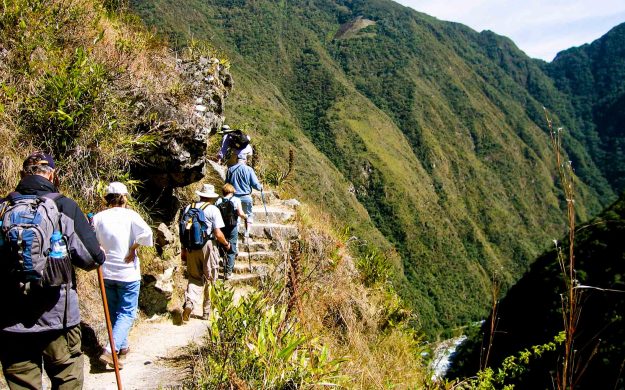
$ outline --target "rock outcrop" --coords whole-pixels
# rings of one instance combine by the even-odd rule
[[[156,213],[155,218],[167,222],[171,221],[178,207],[178,203],[172,194],[173,188],[185,186],[202,179],[205,175],[206,159],[206,149],[209,136],[215,133],[221,126],[224,120],[224,104],[233,84],[231,76],[226,66],[217,58],[200,57],[196,60],[177,60],[176,68],[186,86],[185,92],[187,96],[181,99],[172,99],[164,98],[157,103],[150,106],[144,105],[146,112],[150,112],[155,120],[149,126],[151,131],[158,133],[158,140],[148,147],[141,165],[133,167],[133,175],[146,179],[146,201]]]

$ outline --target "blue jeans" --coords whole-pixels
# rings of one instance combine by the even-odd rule
[[[109,312],[113,329],[113,335],[116,352],[123,348],[128,348],[128,335],[137,314],[139,292],[140,290],[140,281],[126,282],[105,279],[104,283]],[[107,352],[111,352],[110,344],[106,347]]]
[[[252,214],[253,200],[251,196],[252,195],[246,195],[240,196],[234,195],[237,196],[241,201],[242,207],[244,214],[246,214],[248,219],[247,220],[248,223],[253,223],[253,212]]]
[[[224,231],[224,234],[231,246],[230,250],[226,252],[226,260],[225,272],[230,274],[233,270],[235,261],[237,253],[238,227],[239,226],[235,226],[232,231],[228,235],[228,231]]]

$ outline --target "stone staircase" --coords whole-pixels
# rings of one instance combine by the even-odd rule
[[[296,199],[282,200],[272,191],[268,191],[263,194],[254,190],[252,194],[253,204],[254,221],[249,231],[249,238],[244,238],[245,224],[239,224],[238,255],[236,259],[232,276],[225,284],[235,287],[235,296],[243,294],[259,284],[261,280],[271,273],[279,263],[284,260],[285,250],[289,240],[298,238],[299,234],[298,227],[292,222],[300,203]],[[209,164],[218,176],[225,181],[226,167],[208,159]],[[223,281],[223,264],[220,264],[220,271],[219,278]]]
[[[249,230],[249,237],[244,237],[245,229],[244,223],[239,224],[238,255],[236,259],[232,277],[225,283],[239,289],[249,290],[249,287],[255,287],[275,269],[277,265],[283,261],[286,246],[289,240],[298,238],[299,230],[293,222],[299,202],[293,199],[287,200],[280,200],[275,193],[271,192],[264,193],[266,208],[263,204],[261,193],[253,193],[254,203],[253,207],[254,221]],[[223,266],[221,266],[219,278],[223,279]]]

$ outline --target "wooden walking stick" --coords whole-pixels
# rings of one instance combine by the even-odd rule
[[[108,307],[108,303],[106,297],[104,281],[102,272],[101,267],[97,267],[97,271],[99,283],[102,299],[107,328],[113,361],[117,385],[118,390],[122,390],[121,378],[120,377],[118,358],[115,347],[110,316]]]

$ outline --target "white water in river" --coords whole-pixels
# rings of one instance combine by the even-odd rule
[[[430,367],[433,373],[432,378],[433,380],[437,380],[443,377],[449,368],[451,363],[451,357],[461,343],[465,341],[467,337],[463,335],[455,338],[442,341],[436,347],[433,352],[433,358]]]

